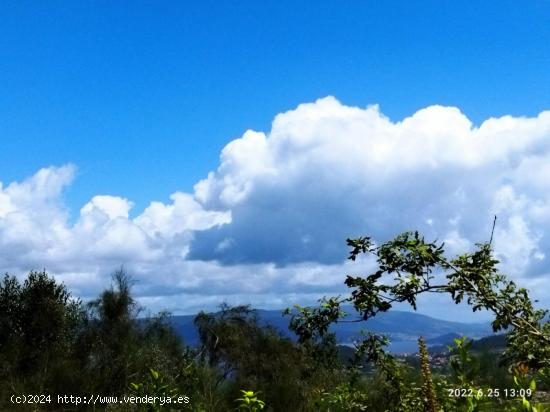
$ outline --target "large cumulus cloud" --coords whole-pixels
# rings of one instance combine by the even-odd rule
[[[284,264],[309,260],[328,263],[340,262],[345,254],[343,239],[354,234],[370,234],[379,239],[386,239],[405,229],[419,229],[430,236],[445,240],[458,251],[477,241],[488,240],[493,214],[499,215],[495,239],[497,249],[516,275],[534,268],[534,274],[546,269],[544,252],[550,244],[544,235],[550,216],[550,111],[533,118],[514,118],[509,116],[487,120],[477,127],[457,108],[436,106],[426,108],[399,122],[393,122],[382,114],[376,105],[363,109],[344,105],[329,97],[276,116],[269,134],[249,131],[223,149],[219,169],[196,185],[195,196],[204,206],[232,210],[232,223],[198,234],[191,247],[191,257],[216,260],[229,264],[251,262],[273,262]]]
[[[70,219],[62,200],[62,192],[73,180],[74,166],[47,167],[24,181],[0,187],[0,268],[18,273],[34,268],[48,268],[82,296],[91,296],[105,286],[110,272],[123,263],[136,279],[136,291],[148,308],[190,311],[214,306],[222,300],[276,307],[298,302],[307,303],[322,295],[341,292],[344,274],[368,270],[370,262],[346,263],[345,237],[368,234],[383,241],[407,229],[419,229],[429,237],[445,241],[450,252],[461,252],[489,238],[493,214],[499,215],[493,241],[505,271],[534,289],[535,295],[548,304],[550,299],[540,287],[549,268],[550,190],[550,111],[533,118],[506,117],[488,119],[477,127],[456,107],[429,106],[400,121],[391,121],[375,105],[366,108],[348,107],[330,96],[275,116],[270,132],[248,131],[222,149],[219,167],[196,185],[193,193],[173,193],[169,203],[153,202],[135,217],[129,218],[133,202],[120,196],[97,195],[82,207],[76,219]]]

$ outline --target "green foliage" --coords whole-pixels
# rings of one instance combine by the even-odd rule
[[[378,269],[368,276],[347,276],[345,283],[352,291],[348,297],[336,297],[322,300],[320,308],[299,308],[291,323],[292,329],[297,333],[300,342],[316,341],[325,336],[331,323],[338,322],[342,316],[341,304],[351,303],[364,321],[390,309],[395,302],[408,302],[415,310],[418,295],[425,293],[448,293],[457,305],[465,298],[475,311],[485,309],[494,312],[493,327],[495,331],[504,329],[511,330],[508,337],[509,347],[507,353],[509,361],[522,361],[537,369],[550,364],[550,323],[542,321],[547,312],[534,309],[525,289],[518,287],[497,270],[498,261],[492,255],[491,245],[487,243],[477,245],[477,250],[448,260],[444,255],[444,245],[426,241],[418,232],[406,232],[376,247],[369,237],[347,240],[351,250],[349,258],[354,261],[361,253],[371,254],[376,257]],[[446,272],[447,283],[433,284],[435,270]]]
[[[263,410],[265,406],[265,402],[258,398],[259,392],[241,390],[242,396],[234,401],[238,403],[235,411],[250,412],[257,412]]]
[[[204,364],[204,362],[197,358],[197,354],[192,350],[187,348],[185,352],[185,359],[176,380],[181,393],[188,395],[192,400],[191,405],[194,412],[228,410],[229,405],[224,398],[224,393],[220,388],[220,378],[219,371]]]
[[[467,339],[466,337],[454,338],[455,346],[449,347],[451,355],[450,363],[456,380],[462,388],[469,388],[473,386],[474,379],[477,375],[479,370],[479,362],[471,353],[472,341]]]
[[[246,306],[230,307],[223,304],[217,314],[200,313],[195,320],[201,340],[201,347],[199,356],[205,364],[217,371],[219,384],[225,383],[226,389],[231,393],[242,387],[253,387],[261,390],[268,405],[275,410],[298,411],[308,402],[310,391],[316,386],[331,387],[338,382],[341,372],[324,367],[325,363],[320,361],[315,353],[284,338],[273,328],[259,325],[255,311]]]
[[[406,232],[389,241],[377,246],[368,236],[346,240],[350,249],[349,259],[355,260],[362,254],[374,255],[379,266],[374,272],[366,276],[347,276],[345,283],[351,290],[348,297],[322,298],[319,308],[308,308],[296,307],[294,311],[287,310],[287,314],[291,314],[291,329],[296,333],[301,344],[315,351],[326,337],[330,337],[329,327],[332,323],[350,321],[366,321],[381,312],[389,311],[395,303],[406,302],[416,309],[418,295],[426,293],[446,293],[457,304],[465,300],[476,311],[483,309],[494,312],[493,330],[498,331],[504,329],[508,331],[508,346],[505,354],[507,362],[523,362],[535,369],[545,368],[550,362],[550,322],[542,322],[546,312],[534,308],[526,290],[518,287],[497,270],[498,261],[493,257],[490,243],[478,244],[476,250],[451,259],[444,256],[444,245],[426,241],[418,232]],[[385,338],[372,334],[366,334],[356,346],[356,356],[374,364],[389,385],[389,397],[402,403],[411,397],[410,392],[403,387],[402,368],[396,366],[393,358],[384,352]],[[463,339],[456,342],[451,363],[458,383],[464,387],[474,388],[473,378],[479,370],[478,362],[468,354],[471,344]],[[344,304],[352,304],[360,318],[352,320],[343,319],[344,315],[340,307]],[[480,392],[476,391],[473,397],[462,398],[470,411],[476,410]],[[433,283],[435,271],[445,274],[447,282],[439,284]],[[434,410],[435,406],[428,404],[428,410]]]
[[[545,409],[542,405],[538,406],[531,402],[531,399],[537,388],[536,377],[536,373],[531,372],[527,365],[523,363],[520,363],[512,368],[513,372],[513,381],[520,393],[520,405],[522,411],[529,412],[541,412]]]
[[[166,383],[162,375],[157,371],[153,369],[149,369],[148,379],[144,382],[140,383],[130,383],[129,388],[131,393],[139,397],[152,396],[154,402],[148,403],[144,406],[144,412],[156,412],[167,409],[162,406],[157,400],[157,398],[169,398],[174,399],[179,396],[177,388],[172,387]],[[169,410],[175,410],[174,408]]]
[[[479,369],[479,363],[476,358],[471,355],[472,341],[463,337],[454,339],[455,347],[449,347],[451,354],[450,363],[455,380],[458,384],[457,388],[466,392],[469,396],[457,397],[457,406],[462,410],[469,412],[479,411],[479,402],[481,398],[479,388],[475,383],[474,380],[478,373]]]
[[[0,283],[0,384],[0,410],[13,409],[8,400],[11,394],[47,393],[52,395],[59,394],[88,395],[92,393],[100,395],[120,395],[125,392],[131,379],[144,379],[142,372],[149,365],[154,365],[173,385],[186,360],[184,347],[180,339],[168,324],[166,313],[152,319],[137,320],[138,309],[131,295],[129,278],[122,272],[114,274],[114,286],[106,291],[96,300],[85,306],[71,297],[64,285],[58,283],[44,272],[31,272],[22,284],[15,278],[6,275]]]
[[[356,412],[367,411],[369,406],[369,400],[367,394],[363,391],[354,387],[348,383],[339,385],[331,391],[325,391],[321,393],[319,399],[316,403],[319,412]]]
[[[337,355],[336,339],[334,333],[329,332],[329,326],[345,316],[345,312],[341,309],[337,298],[333,298],[326,300],[321,300],[319,308],[308,308],[295,305],[293,309],[286,309],[282,315],[290,315],[289,329],[296,333],[299,343],[312,357],[319,365],[330,368],[337,364]]]
[[[462,255],[445,264],[451,271],[447,277],[449,282],[446,290],[450,292],[455,302],[459,303],[465,297],[474,310],[486,309],[491,311],[496,315],[492,324],[495,332],[504,329],[510,330],[508,337],[508,347],[506,354],[509,361],[524,362],[536,369],[550,365],[550,322],[542,322],[547,312],[543,310],[535,310],[526,289],[517,287],[513,281],[509,281],[506,276],[498,272],[497,267],[498,261],[492,257],[491,244],[480,244],[475,252]]]
[[[0,283],[0,376],[6,376],[10,385],[2,387],[12,393],[21,393],[30,386],[39,392],[53,392],[71,389],[74,376],[67,376],[64,370],[73,370],[74,366],[66,354],[70,354],[83,317],[83,309],[80,301],[72,299],[64,285],[58,283],[44,272],[32,271],[22,284],[14,277],[6,275]]]
[[[548,410],[548,405],[533,402],[532,398],[537,388],[537,377],[544,373],[540,371],[533,371],[524,363],[519,363],[511,368],[515,388],[511,385],[505,384],[502,389],[489,385],[481,385],[482,378],[480,374],[479,361],[471,352],[472,342],[463,337],[455,340],[455,346],[450,348],[451,352],[451,365],[455,382],[454,388],[469,391],[469,396],[450,399],[452,407],[445,407],[444,410],[463,411],[493,411],[496,407],[500,410],[513,411],[544,412]],[[492,398],[483,397],[489,393],[493,393]],[[507,381],[503,374],[500,381]],[[454,387],[446,384],[447,387]]]
[[[138,364],[138,345],[140,331],[136,319],[140,309],[131,294],[131,281],[122,269],[113,274],[113,285],[102,293],[99,298],[88,303],[88,314],[85,331],[80,337],[80,345],[83,349],[81,362],[88,372],[95,377],[93,390],[97,393],[120,393],[128,387],[132,372],[141,368]]]

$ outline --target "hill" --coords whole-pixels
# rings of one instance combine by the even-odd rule
[[[391,340],[390,350],[396,353],[415,352],[418,336],[424,336],[427,340],[429,345],[440,345],[452,342],[452,338],[463,335],[476,339],[491,335],[492,331],[489,323],[468,323],[454,322],[438,319],[412,312],[400,311],[395,310],[381,313],[365,322],[344,322],[352,317],[348,317],[331,328],[336,335],[339,344],[350,346],[360,337],[360,330],[366,330],[387,335]],[[195,347],[199,342],[197,331],[193,323],[195,315],[186,315],[182,316],[172,316],[169,321],[186,343]],[[288,329],[289,317],[284,317],[281,310],[257,310],[260,323],[276,327],[285,337],[294,338],[292,332]],[[349,307],[347,312],[352,312]]]

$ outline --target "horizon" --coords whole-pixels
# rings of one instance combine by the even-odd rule
[[[449,320],[428,315],[418,312],[420,311],[408,310],[392,309],[387,312],[381,312],[375,316],[382,316],[386,313],[404,313],[418,315],[421,317],[427,317],[434,320],[442,321],[451,323],[455,323],[473,325],[486,325],[490,324],[490,320],[482,321],[473,321],[472,319],[462,320]],[[251,309],[261,312],[282,312],[287,308],[275,309],[267,309],[261,308],[251,307]],[[169,317],[187,317],[196,316],[199,312],[196,313],[178,314],[167,313]],[[159,313],[151,313],[144,316],[138,316],[138,319],[147,319],[153,317]],[[204,313],[212,314],[219,313],[215,310],[213,311],[207,311]],[[368,325],[368,319],[364,322]]]

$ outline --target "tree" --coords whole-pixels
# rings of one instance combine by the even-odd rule
[[[54,391],[67,381],[59,378],[62,369],[68,366],[70,360],[67,356],[71,351],[76,336],[83,323],[83,308],[80,301],[72,298],[64,285],[57,282],[44,271],[40,272],[31,271],[22,285],[15,277],[6,275],[0,283],[0,357],[3,376],[11,376],[11,391],[19,391],[26,388],[41,392]]]
[[[280,333],[271,327],[260,324],[256,312],[248,306],[239,306],[233,307],[223,304],[217,313],[209,314],[202,312],[195,319],[201,341],[201,352],[203,360],[218,371],[220,387],[223,382],[229,393],[229,404],[239,394],[238,390],[245,388],[256,391],[261,391],[263,401],[274,410],[295,411],[302,410],[314,387],[336,386],[339,375],[320,367],[310,354],[289,339],[281,337]]]
[[[87,395],[91,393],[114,395],[126,393],[130,382],[145,381],[150,372],[150,368],[160,371],[165,381],[174,385],[182,375],[182,369],[190,364],[188,352],[168,321],[168,314],[162,313],[152,318],[138,318],[139,308],[131,293],[131,279],[121,270],[113,274],[113,284],[96,299],[84,306],[78,299],[73,299],[65,286],[43,272],[31,272],[22,283],[12,276],[6,275],[0,282],[0,410],[14,409],[9,400],[9,395],[40,393],[51,395],[60,394]]]
[[[89,373],[89,380],[96,383],[93,389],[100,393],[122,393],[129,386],[131,373],[136,369],[135,360],[138,338],[138,331],[136,319],[140,309],[131,293],[131,279],[121,268],[113,274],[113,284],[110,289],[104,290],[99,298],[88,303],[88,315],[86,329],[80,339],[79,345],[83,354],[82,365]]]
[[[345,283],[352,291],[348,296],[342,297],[323,298],[317,308],[298,308],[292,315],[291,325],[301,341],[320,340],[328,333],[330,324],[337,322],[361,322],[391,309],[394,303],[407,301],[416,311],[418,295],[429,293],[448,294],[457,305],[465,299],[474,312],[483,309],[493,312],[494,318],[492,325],[494,331],[508,330],[508,345],[505,355],[509,363],[522,363],[534,369],[548,368],[550,364],[550,322],[543,321],[547,311],[535,309],[526,289],[518,287],[497,269],[498,262],[493,255],[491,242],[478,244],[473,252],[463,254],[451,259],[444,256],[444,243],[428,242],[417,232],[406,232],[378,246],[369,236],[346,240],[350,249],[349,259],[354,261],[362,254],[372,255],[376,258],[378,269],[366,276],[347,276]],[[383,337],[368,333],[358,347],[358,352],[379,367],[388,369],[387,377],[395,383],[396,393],[399,397],[399,376],[393,373],[392,359],[383,350],[386,343]],[[351,304],[359,315],[357,319],[343,319],[342,304]],[[446,282],[438,283],[434,282],[436,272],[445,275]]]

